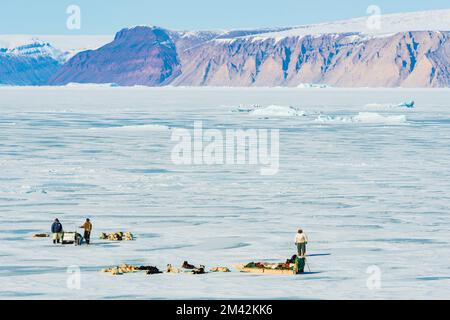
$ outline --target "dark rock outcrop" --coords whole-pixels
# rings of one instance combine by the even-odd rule
[[[176,47],[169,34],[166,30],[154,27],[136,27],[131,29],[124,29],[117,33],[114,41],[96,50],[81,52],[68,61],[49,81],[49,85],[64,85],[71,82],[82,83],[115,83],[122,86],[142,85],[153,86],[162,86],[170,83],[182,72],[178,57]]]

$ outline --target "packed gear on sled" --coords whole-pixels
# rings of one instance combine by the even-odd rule
[[[295,261],[297,257],[297,255],[293,255],[291,258],[286,260],[286,263],[290,264],[295,263]]]
[[[269,274],[280,275],[293,275],[303,273],[306,261],[304,257],[293,256],[284,263],[280,263],[252,262],[245,264],[240,264],[235,266],[235,268],[242,272],[251,273]],[[294,260],[294,262],[290,262]]]
[[[62,234],[61,241],[63,245],[72,244],[77,245],[81,245],[82,241],[83,238],[82,238],[81,234],[80,234],[76,232],[63,232]]]

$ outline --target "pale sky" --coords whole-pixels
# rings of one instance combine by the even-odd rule
[[[345,1],[317,0],[304,1],[300,0],[286,0],[282,1],[266,0],[229,0],[225,1],[201,0],[168,0],[164,1],[140,0],[128,0],[124,1],[112,0],[42,0],[38,1],[22,0],[17,0],[0,3],[0,34],[113,34],[124,27],[139,25],[157,25],[165,28],[179,30],[231,29],[265,27],[292,26],[364,16],[369,5],[378,5],[383,13],[405,12],[438,9],[450,9],[450,4],[448,0],[349,0]],[[81,10],[81,30],[69,30],[66,25],[68,15],[66,11],[69,5],[77,5]]]

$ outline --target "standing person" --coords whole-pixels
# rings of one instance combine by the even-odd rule
[[[84,229],[84,238],[87,244],[89,245],[90,243],[90,237],[92,229],[92,222],[91,224],[89,217],[82,226],[79,227]]]
[[[298,232],[295,237],[295,243],[297,247],[298,256],[300,257],[304,257],[306,254],[306,246],[308,242],[308,239],[306,235],[301,228],[300,230],[299,228]]]
[[[62,237],[63,229],[62,225],[59,220],[60,219],[55,219],[51,227],[51,231],[53,235],[53,244],[60,243],[60,241]]]

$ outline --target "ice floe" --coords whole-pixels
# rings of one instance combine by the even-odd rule
[[[407,122],[406,116],[402,115],[391,115],[385,116],[381,114],[377,113],[369,112],[361,112],[354,116],[327,116],[321,115],[315,119],[315,122],[322,123],[356,123],[379,124],[387,124],[392,125],[399,124],[403,124]]]
[[[322,84],[308,83],[302,83],[298,85],[297,88],[303,88],[301,89],[310,88],[329,88],[330,86],[326,84]]]
[[[415,107],[415,102],[413,101],[408,101],[410,102],[394,103],[370,103],[365,105],[365,107],[370,108],[404,108],[411,109]]]
[[[240,106],[232,112],[238,112],[247,113],[252,116],[261,117],[298,117],[306,115],[305,111],[300,110],[294,107],[290,106],[270,105],[265,107],[257,105],[251,106]]]
[[[114,83],[78,83],[72,82],[67,84],[63,87],[76,88],[109,88],[120,87],[118,84]]]

